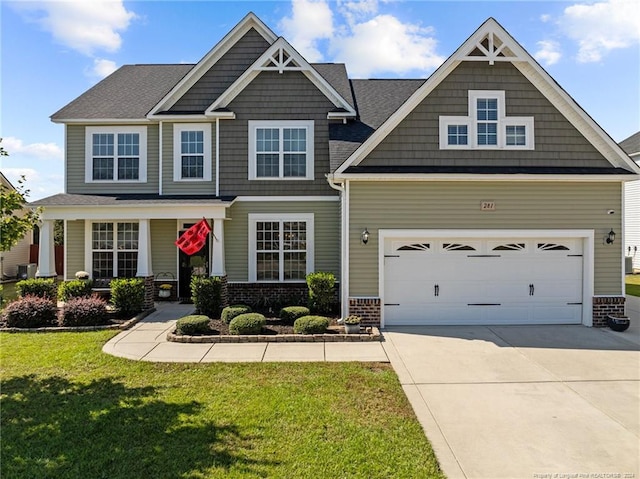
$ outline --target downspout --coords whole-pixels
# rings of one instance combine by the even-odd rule
[[[216,197],[219,197],[219,187],[220,183],[219,178],[219,165],[220,161],[219,156],[220,147],[219,136],[219,123],[220,119],[216,118],[216,136],[215,159],[215,191]]]
[[[163,195],[163,121],[160,121],[159,124],[159,178],[158,191],[159,195]]]
[[[341,265],[340,288],[341,312],[342,317],[348,317],[348,272],[348,219],[347,200],[345,196],[345,185],[334,182],[332,173],[326,176],[329,186],[340,193],[341,215]]]

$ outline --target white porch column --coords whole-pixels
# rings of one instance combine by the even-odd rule
[[[139,226],[138,251],[138,257],[136,277],[148,277],[153,276],[151,258],[151,244],[150,223],[150,219],[139,219]]]
[[[48,278],[57,276],[55,265],[54,238],[54,220],[44,220],[40,227],[39,249],[38,256],[38,269],[36,273],[36,277]]]
[[[224,239],[224,226],[223,228],[224,220],[222,219],[213,219],[213,242],[211,267],[210,272],[210,276],[226,276],[225,262]]]

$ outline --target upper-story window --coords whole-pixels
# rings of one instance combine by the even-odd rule
[[[439,116],[440,140],[440,149],[522,149],[529,150],[534,149],[534,117],[506,117],[505,100],[505,91],[470,90],[468,98],[468,109],[469,115],[464,117],[444,116]]]
[[[146,153],[146,127],[129,126],[107,127],[86,127],[86,146],[85,182],[146,182],[146,166],[147,162]]]
[[[196,124],[174,124],[174,181],[211,181],[211,124],[194,123]]]
[[[249,121],[249,180],[297,179],[310,180],[314,179],[314,121]]]

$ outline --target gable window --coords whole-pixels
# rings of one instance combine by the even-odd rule
[[[91,238],[91,254],[92,278],[110,278],[114,277],[129,278],[136,276],[137,268],[138,244],[138,223],[128,222],[98,222],[92,223]]]
[[[249,121],[249,180],[303,179],[310,180],[314,178],[313,166],[314,130],[314,121]]]
[[[85,182],[146,182],[146,127],[86,127],[86,155]]]
[[[174,181],[211,181],[211,124],[195,124],[174,124]]]
[[[534,149],[534,117],[510,117],[506,116],[504,91],[492,91],[470,90],[468,94],[468,117],[439,116],[440,140],[440,149],[522,149],[529,150]]]
[[[249,214],[249,242],[250,246],[249,281],[255,281],[274,282],[305,281],[306,275],[313,271],[313,214],[285,214],[279,215]]]

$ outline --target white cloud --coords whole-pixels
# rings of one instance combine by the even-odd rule
[[[285,37],[308,62],[317,62],[322,60],[322,55],[318,49],[317,42],[322,39],[329,39],[333,34],[333,15],[328,3],[324,0],[292,0],[292,16],[283,18],[280,23],[280,27],[283,31]]]
[[[41,25],[43,29],[51,33],[58,42],[88,56],[93,55],[96,50],[104,50],[110,52],[118,51],[122,43],[121,32],[127,29],[131,21],[136,18],[136,13],[126,10],[122,0],[92,1],[81,0],[63,1],[38,1],[22,0],[13,4],[31,20]]]
[[[551,40],[545,40],[537,42],[538,50],[534,54],[534,58],[540,62],[547,66],[553,65],[559,61],[562,55],[560,50],[560,46],[558,42]]]
[[[65,157],[61,147],[54,143],[36,143],[26,144],[20,139],[13,137],[7,137],[2,139],[2,147],[10,154],[9,158],[16,156],[23,156],[38,159],[50,160],[51,159],[61,160]]]
[[[280,26],[286,39],[310,62],[333,61],[346,63],[350,74],[356,77],[368,77],[374,74],[406,74],[415,70],[421,74],[438,67],[445,59],[436,53],[437,42],[431,28],[411,23],[404,23],[393,15],[379,14],[379,0],[340,0],[335,4],[322,0],[292,0],[292,15],[282,19]],[[320,41],[326,41],[327,51],[331,58],[324,58],[319,48]],[[334,12],[330,9],[333,5],[337,6]],[[342,18],[341,22],[337,22],[337,17]]]
[[[551,19],[552,18],[551,15],[547,14],[544,14],[540,16],[540,21],[542,21],[544,23],[549,22]]]
[[[598,62],[611,50],[629,47],[640,44],[640,2],[627,0],[609,0],[591,4],[576,4],[565,8],[563,13],[558,22],[563,32],[578,43],[579,47],[577,58],[579,62]]]
[[[350,74],[356,77],[368,77],[374,74],[388,73],[403,74],[416,70],[425,72],[437,68],[445,59],[436,53],[437,42],[433,36],[432,29],[409,23],[403,23],[395,17],[390,15],[378,15],[370,20],[352,25],[350,33],[331,42],[331,49],[337,59],[347,64]]]
[[[107,59],[95,58],[93,63],[93,67],[86,72],[87,76],[94,78],[100,79],[104,78],[114,72],[118,68],[115,62]]]

